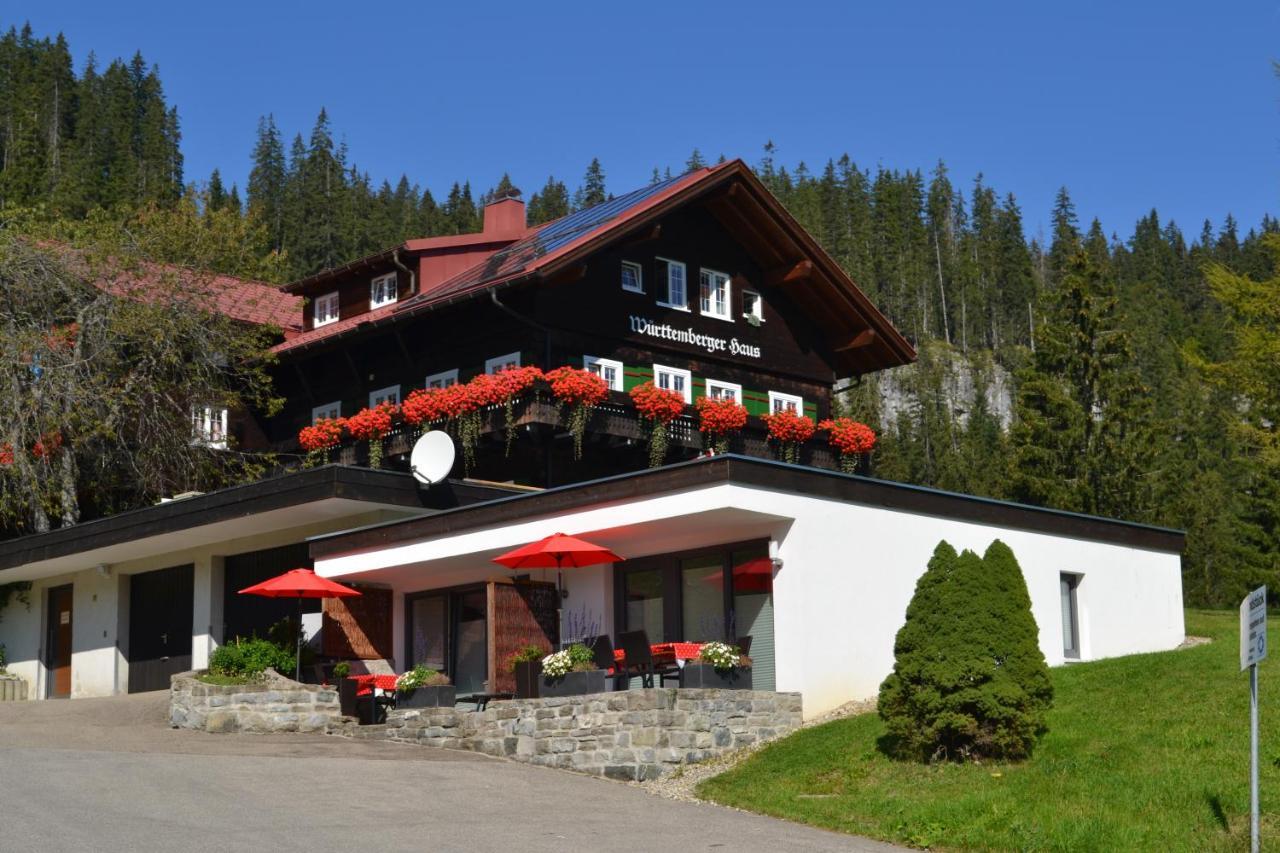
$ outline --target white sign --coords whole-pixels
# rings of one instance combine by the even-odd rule
[[[1240,664],[1242,672],[1267,656],[1266,619],[1266,607],[1267,591],[1264,585],[1250,593],[1242,602],[1239,609],[1240,619]]]
[[[692,327],[680,328],[658,323],[642,316],[630,315],[630,331],[663,340],[673,341],[699,347],[710,353],[725,353],[734,357],[761,358],[761,350],[759,346],[744,343],[735,338],[722,338],[697,332]]]

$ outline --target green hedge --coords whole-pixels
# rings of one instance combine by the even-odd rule
[[[294,649],[287,649],[268,640],[256,639],[240,640],[218,647],[210,657],[209,672],[214,675],[232,678],[250,678],[259,676],[269,667],[283,674],[293,673],[295,665]]]

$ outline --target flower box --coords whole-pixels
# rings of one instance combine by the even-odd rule
[[[541,679],[542,664],[540,660],[514,663],[515,688],[515,697],[521,699],[535,698],[539,696],[539,686]]]
[[[538,697],[543,698],[601,693],[606,692],[606,670],[598,669],[585,671],[570,672],[560,678],[541,677],[537,679]]]
[[[408,691],[397,693],[396,702],[396,709],[417,708],[432,708],[441,707],[452,708],[456,703],[456,689],[453,684],[421,687]]]
[[[708,664],[691,661],[682,668],[680,683],[683,688],[709,688],[739,690],[752,690],[752,668],[740,666],[722,670]]]

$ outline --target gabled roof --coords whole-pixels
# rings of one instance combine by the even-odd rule
[[[352,331],[356,327],[389,323],[500,287],[547,279],[571,268],[604,245],[648,226],[673,209],[694,201],[704,202],[725,227],[744,235],[743,244],[767,273],[766,284],[786,289],[787,295],[814,320],[840,376],[856,375],[915,361],[915,350],[803,227],[794,219],[741,160],[734,160],[661,181],[543,225],[474,266],[419,293],[383,313],[360,315],[349,324],[335,323],[301,334],[273,348],[279,353],[297,350]]]

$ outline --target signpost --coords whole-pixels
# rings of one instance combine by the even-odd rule
[[[1241,671],[1248,669],[1250,673],[1250,700],[1251,761],[1250,780],[1251,802],[1251,852],[1258,853],[1260,848],[1258,758],[1258,663],[1267,656],[1266,611],[1267,589],[1263,586],[1250,593],[1240,605],[1240,657]]]

